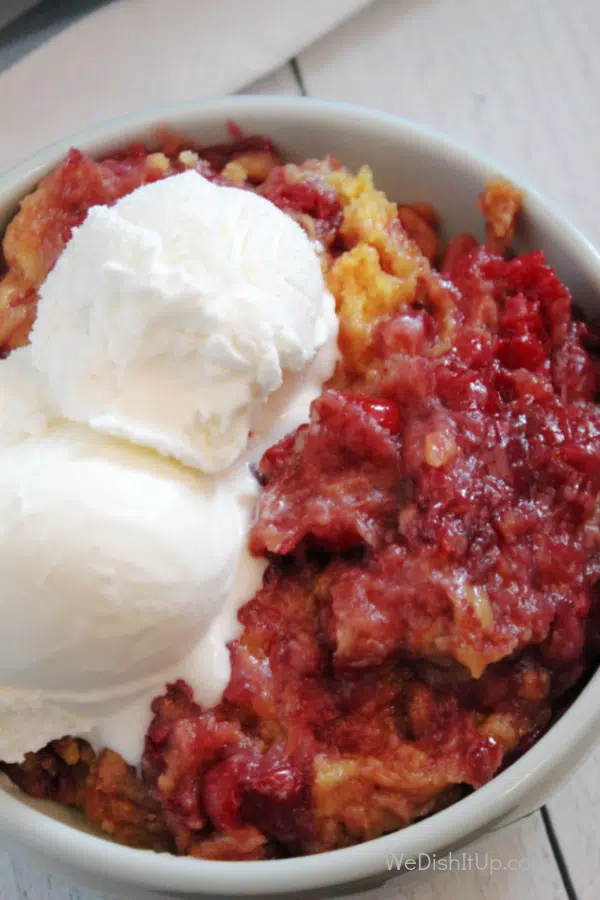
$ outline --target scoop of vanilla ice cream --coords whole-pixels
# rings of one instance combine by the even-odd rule
[[[34,363],[45,379],[54,403],[65,418],[88,425],[91,429],[148,447],[212,474],[228,468],[243,452],[255,419],[266,399],[281,386],[285,372],[300,372],[332,332],[324,325],[331,301],[325,290],[318,256],[301,227],[267,200],[250,191],[213,184],[192,170],[140,188],[111,207],[92,207],[43,285],[37,320],[31,337]]]
[[[0,646],[0,760],[20,760],[25,749],[35,749],[66,733],[84,735],[138,696],[158,693],[219,617],[235,590],[236,575],[246,538],[254,496],[241,482],[209,477],[150,451],[69,422],[49,422],[45,432],[0,447],[0,572],[2,576]],[[259,586],[264,564],[257,560],[250,581],[244,584],[246,601]],[[210,670],[202,673],[204,679],[216,678],[222,690],[222,675]],[[198,684],[199,693],[212,689],[210,684]],[[0,365],[0,372],[10,365],[10,359]],[[236,635],[227,633],[224,642]]]
[[[176,462],[72,423],[59,423],[44,434],[0,451],[0,567],[4,593],[10,596],[14,611],[27,610],[25,615],[4,616],[0,633],[0,681],[10,675],[15,686],[63,690],[73,687],[73,671],[78,671],[77,686],[88,690],[122,685],[124,667],[130,680],[144,678],[180,659],[190,641],[205,629],[232,584],[242,531],[234,499],[219,481],[193,473]]]

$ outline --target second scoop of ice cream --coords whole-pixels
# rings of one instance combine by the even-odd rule
[[[45,432],[0,449],[0,572],[2,576],[0,654],[0,758],[18,761],[22,754],[66,733],[89,736],[91,729],[140,697],[147,698],[161,692],[166,681],[181,674],[178,667],[230,603],[232,621],[224,618],[224,641],[231,639],[236,606],[258,588],[263,570],[257,560],[249,584],[235,579],[250,519],[252,495],[244,496],[244,482],[204,476],[150,451],[70,423],[49,424]],[[211,665],[195,685],[200,700],[217,697],[228,677],[227,668]],[[142,747],[142,733],[130,735],[127,727],[117,746],[134,760]]]
[[[32,354],[61,416],[152,449],[211,474],[227,469],[243,452],[255,418],[267,398],[282,385],[284,371],[300,372],[332,333],[327,324],[328,299],[317,255],[304,231],[270,202],[250,191],[215,185],[192,171],[140,188],[111,207],[94,207],[79,227],[41,289],[39,313],[32,335]]]

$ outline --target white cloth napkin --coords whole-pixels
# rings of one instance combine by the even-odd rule
[[[148,107],[230,93],[236,91],[274,69],[369,2],[366,0],[183,0],[119,0],[102,7],[57,35],[0,75],[0,117],[3,125],[0,146],[0,173],[43,146],[93,124]]]

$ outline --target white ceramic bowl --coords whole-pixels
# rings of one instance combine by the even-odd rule
[[[456,848],[535,809],[582,760],[600,734],[600,677],[597,673],[563,717],[528,753],[487,785],[451,807],[404,830],[352,848],[303,858],[258,862],[214,862],[156,854],[117,845],[86,830],[80,821],[46,804],[33,802],[9,787],[0,791],[0,832],[12,850],[34,850],[38,866],[58,872],[80,884],[109,892],[121,892],[129,898],[205,896],[254,897],[327,897],[377,885],[390,876],[385,859],[394,854],[410,858]],[[482,230],[476,199],[486,180],[500,168],[439,135],[398,118],[354,107],[302,99],[254,97],[233,97],[200,104],[157,110],[82,133],[48,148],[0,178],[0,229],[12,218],[20,198],[62,158],[71,144],[97,155],[149,134],[156,123],[165,123],[206,143],[224,139],[226,119],[234,120],[247,132],[270,134],[290,158],[295,160],[332,153],[353,168],[367,161],[375,171],[378,186],[392,198],[429,201],[441,211],[447,233]],[[542,248],[580,304],[600,313],[600,257],[580,233],[532,191],[526,191],[525,222],[519,240],[519,250]]]

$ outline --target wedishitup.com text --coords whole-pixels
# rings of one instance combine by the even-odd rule
[[[403,853],[390,855],[386,859],[387,871],[425,871],[434,872],[471,871],[484,872],[490,875],[503,871],[522,871],[528,869],[528,860],[524,858],[516,858],[502,859],[487,852],[466,851],[442,856],[435,854],[421,853],[416,856],[409,856]]]

